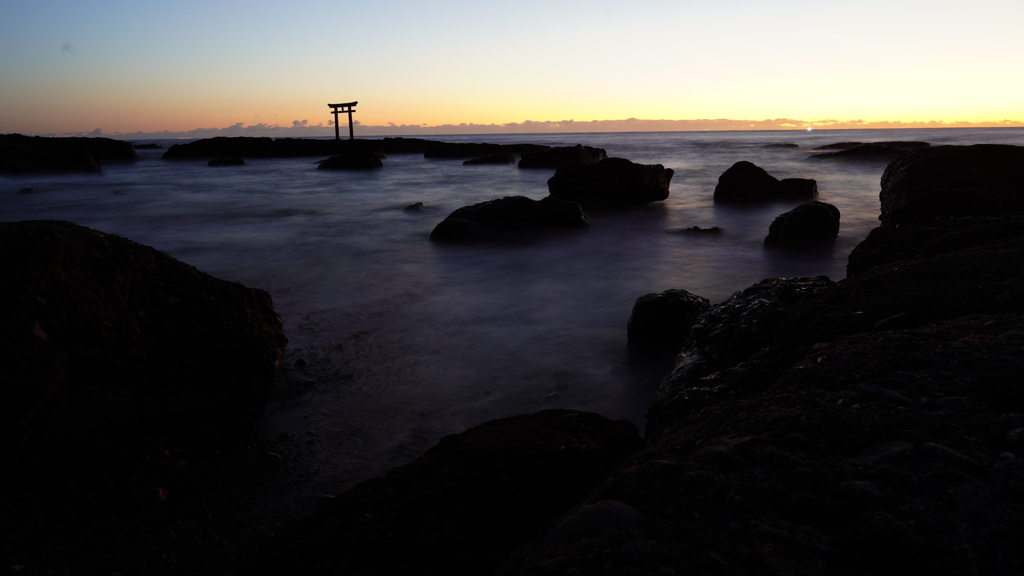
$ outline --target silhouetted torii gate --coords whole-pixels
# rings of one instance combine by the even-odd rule
[[[359,102],[350,102],[346,103],[328,104],[334,114],[335,126],[336,140],[340,140],[339,121],[338,116],[340,112],[348,112],[349,131],[350,139],[354,139],[352,115],[354,108]]]

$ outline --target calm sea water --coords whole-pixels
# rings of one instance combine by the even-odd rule
[[[290,339],[281,380],[300,392],[270,407],[268,434],[289,433],[309,449],[307,493],[332,492],[416,457],[441,437],[497,417],[556,407],[583,409],[643,424],[644,413],[672,359],[637,359],[627,352],[625,326],[635,299],[646,293],[681,287],[716,302],[764,278],[821,275],[843,279],[848,252],[877,224],[879,180],[885,163],[808,160],[812,147],[843,141],[922,140],[933,144],[1024,143],[1023,129],[943,129],[937,130],[649,133],[439,136],[435,140],[596,146],[639,163],[660,163],[675,170],[669,200],[622,213],[589,213],[591,228],[514,246],[447,246],[427,241],[433,226],[458,207],[508,195],[544,198],[551,170],[521,170],[513,166],[463,166],[461,160],[428,160],[419,155],[391,155],[382,170],[367,172],[317,172],[314,159],[250,159],[245,166],[210,168],[202,161],[161,161],[162,150],[141,150],[138,162],[108,165],[102,174],[0,177],[0,220],[65,219],[153,246],[216,276],[270,291]],[[821,198],[842,210],[841,233],[830,254],[802,255],[765,251],[761,243],[773,218],[796,204],[747,207],[715,207],[711,196],[720,173],[739,160],[752,161],[777,177],[816,178]],[[720,226],[724,234],[707,236],[673,233],[692,226]],[[418,201],[426,210],[403,210]],[[17,193],[29,186],[35,194]]]

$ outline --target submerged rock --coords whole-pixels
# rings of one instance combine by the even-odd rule
[[[824,202],[814,201],[797,207],[776,217],[770,225],[768,234],[764,240],[764,245],[768,247],[787,248],[791,249],[814,248],[832,245],[838,235],[840,224],[840,212],[835,206]]]
[[[454,211],[434,228],[429,238],[434,241],[459,243],[482,241],[508,237],[508,233],[515,234],[547,228],[582,228],[588,225],[580,203],[561,200],[550,196],[538,201],[522,196],[512,196],[480,203],[460,208]]]
[[[510,165],[515,164],[515,154],[495,154],[474,158],[463,162],[464,165]]]
[[[573,163],[563,164],[548,181],[548,188],[551,195],[564,200],[620,206],[646,203],[665,200],[669,194],[669,187],[674,171],[661,165],[643,165],[619,158],[607,158],[593,164]]]
[[[816,154],[809,157],[812,159],[839,159],[873,161],[891,161],[908,151],[926,148],[931,145],[926,142],[900,141],[865,143],[857,142],[846,142],[833,144],[815,148]],[[817,152],[823,150],[834,150],[834,152]]]
[[[370,150],[354,150],[343,154],[337,155],[323,161],[318,164],[318,169],[325,170],[361,170],[374,169],[383,167],[383,163],[378,154]]]
[[[734,164],[720,176],[714,192],[714,202],[731,203],[743,203],[766,202],[785,200],[810,200],[816,197],[818,193],[815,180],[795,178],[780,180],[771,175],[765,170],[748,161],[741,161]]]

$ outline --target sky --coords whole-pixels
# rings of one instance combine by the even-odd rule
[[[635,0],[518,0],[512,3],[451,0],[291,0],[276,2],[221,0],[0,0],[0,133],[115,136],[225,134],[329,136],[335,131],[328,103],[356,101],[356,133],[547,131],[782,128],[992,123],[1024,124],[1024,0]]]

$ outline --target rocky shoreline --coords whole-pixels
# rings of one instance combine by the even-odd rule
[[[209,277],[144,246],[64,222],[0,224],[0,262],[8,273],[0,283],[6,317],[0,358],[9,368],[4,390],[3,565],[21,573],[454,574],[1024,574],[1024,550],[1018,545],[1024,520],[1024,322],[1024,148],[1011,146],[916,147],[892,160],[882,177],[880,226],[849,255],[848,278],[767,279],[712,307],[690,295],[699,309],[672,317],[679,356],[649,413],[645,431],[592,414],[563,410],[511,417],[447,437],[417,460],[321,502],[316,513],[304,518],[255,518],[253,511],[288,484],[289,445],[259,437],[252,427],[269,392],[285,342],[269,294]]]

